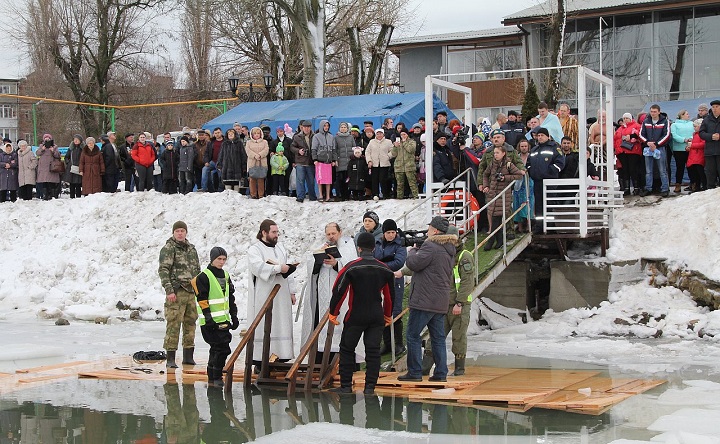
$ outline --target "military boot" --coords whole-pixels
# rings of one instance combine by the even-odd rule
[[[463,355],[456,355],[455,358],[455,366],[453,376],[461,376],[465,374],[465,356]]]
[[[194,348],[184,348],[183,351],[183,357],[182,364],[192,365],[196,365],[196,363],[193,358],[194,350]]]
[[[434,358],[432,352],[427,350],[423,353],[422,366],[421,364],[422,371],[422,375],[425,376],[429,375],[432,367],[434,363]]]
[[[178,368],[177,364],[175,363],[176,351],[174,350],[168,350],[166,354],[166,368]]]

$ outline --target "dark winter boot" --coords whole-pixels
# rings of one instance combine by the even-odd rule
[[[494,236],[494,248],[501,248],[503,244],[503,232],[502,227]],[[493,231],[497,227],[501,227],[502,223],[502,216],[493,216],[492,219]]]
[[[166,353],[166,368],[178,368],[177,364],[175,363],[176,351],[174,350],[167,350]]]
[[[426,350],[423,355],[422,363],[421,365],[422,371],[422,375],[425,376],[429,375],[432,367],[434,363],[434,358],[432,352],[433,351]]]
[[[489,251],[493,249],[495,239],[494,235],[493,237],[488,236],[488,238],[486,243],[484,246],[484,251]]]
[[[363,392],[363,394],[367,395],[371,395],[375,393],[375,384],[367,383],[366,383]]]
[[[352,387],[348,386],[341,386],[329,390],[330,392],[340,394],[352,394]]]
[[[453,376],[461,376],[465,374],[465,356],[463,355],[456,355],[455,358],[455,366]]]
[[[196,363],[193,358],[194,350],[194,348],[187,348],[183,349],[183,359],[182,364],[192,365],[196,365]]]
[[[631,191],[631,187],[630,180],[628,179],[620,179],[620,188],[623,192],[623,196],[629,196]]]

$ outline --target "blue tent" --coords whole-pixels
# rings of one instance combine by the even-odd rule
[[[267,102],[253,102],[243,103],[203,125],[204,129],[220,128],[224,131],[232,127],[234,122],[238,122],[251,128],[256,126],[267,125],[273,129],[272,133],[274,137],[275,127],[282,126],[286,123],[295,131],[302,120],[312,120],[314,130],[318,129],[320,120],[330,120],[332,134],[336,132],[340,122],[348,122],[363,128],[363,121],[373,121],[373,128],[379,128],[385,118],[392,118],[396,124],[401,122],[405,123],[408,128],[424,115],[424,93],[404,93],[400,94],[384,94],[347,96]],[[434,95],[433,112],[446,111],[449,119],[455,118],[444,103]]]

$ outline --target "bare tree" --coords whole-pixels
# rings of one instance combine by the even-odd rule
[[[353,90],[354,94],[373,94],[377,91],[378,83],[380,77],[385,56],[394,28],[393,25],[383,24],[379,33],[375,44],[371,49],[371,60],[366,74],[360,39],[360,27],[354,27],[347,28],[353,64]]]
[[[133,69],[138,56],[147,52],[150,45],[151,32],[145,25],[153,16],[145,12],[154,7],[154,13],[160,13],[164,0],[25,0],[26,14],[17,14],[24,20],[27,31],[26,41],[34,54],[30,59],[35,63],[45,63],[49,61],[60,71],[75,101],[108,104],[111,96],[110,84],[114,69]],[[78,106],[81,123],[87,134],[98,134],[109,127],[109,117],[105,112],[97,116],[86,106]],[[33,69],[51,69],[49,65],[36,65]]]
[[[183,60],[183,70],[187,77],[187,88],[199,92],[199,97],[204,97],[217,86],[219,78],[217,72],[218,58],[213,43],[214,35],[216,31],[213,18],[215,2],[206,0],[184,0],[184,7],[183,26],[180,32]]]

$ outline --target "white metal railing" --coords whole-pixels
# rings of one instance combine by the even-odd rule
[[[461,239],[472,234],[475,247],[472,252],[476,262],[476,271],[479,266],[479,257],[476,253],[478,249],[484,246],[501,229],[503,237],[502,254],[502,260],[506,262],[508,254],[507,245],[508,236],[507,225],[522,209],[530,207],[529,184],[529,177],[526,173],[521,180],[525,182],[525,200],[520,207],[507,214],[506,209],[506,199],[512,199],[512,193],[507,193],[514,188],[516,181],[509,182],[507,186],[492,199],[479,209],[472,209],[470,194],[466,186],[473,178],[469,175],[474,174],[472,169],[468,168],[450,181],[425,198],[401,215],[397,220],[402,222],[403,229],[407,229],[407,221],[408,215],[420,209],[424,209],[429,204],[432,210],[432,216],[440,215],[456,226],[461,233]],[[502,205],[502,224],[491,231],[486,238],[479,240],[478,224],[482,213],[499,200]],[[528,210],[527,215],[528,227],[532,214]],[[477,186],[482,189],[482,181]],[[443,200],[443,196],[449,198]]]
[[[616,190],[614,186],[605,181],[588,179],[582,180],[576,179],[549,179],[543,180],[543,226],[544,232],[563,232],[578,233],[582,237],[586,237],[588,233],[611,227],[613,210],[622,207],[623,201],[622,191]]]

